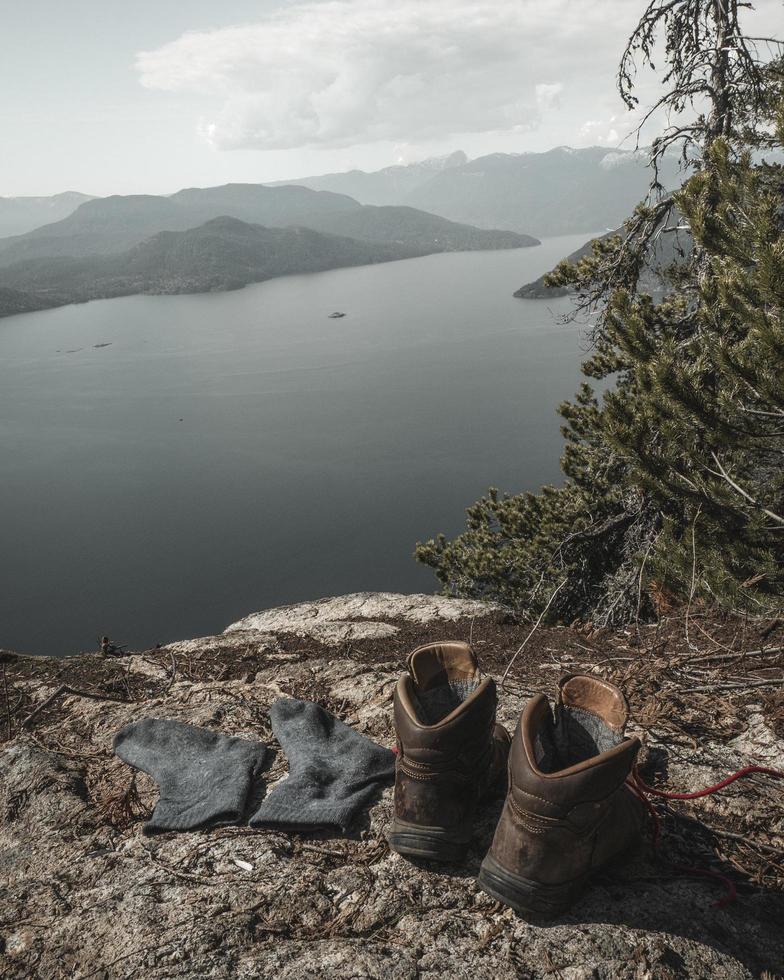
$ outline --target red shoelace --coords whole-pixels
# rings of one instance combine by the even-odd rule
[[[652,825],[652,842],[654,849],[658,848],[661,831],[661,819],[648,796],[652,796],[669,800],[689,800],[705,797],[720,791],[739,779],[752,774],[762,774],[778,779],[784,779],[784,771],[758,765],[749,765],[737,771],[714,785],[697,791],[682,793],[658,789],[647,784],[640,775],[636,764],[625,785],[641,800],[650,816]],[[732,903],[737,898],[737,888],[729,877],[707,869],[678,864],[670,864],[671,868],[679,874],[707,878],[717,881],[725,887],[725,894],[713,903],[714,907],[721,908]],[[398,755],[398,747],[394,746],[392,752]]]
[[[735,772],[716,784],[700,790],[683,793],[661,790],[647,784],[640,775],[635,764],[625,785],[643,802],[652,820],[652,842],[655,850],[659,844],[661,824],[659,815],[650,800],[649,796],[670,800],[691,800],[711,795],[723,789],[742,777],[753,774],[762,774],[778,779],[784,778],[784,771],[758,765],[749,765]],[[724,875],[706,869],[676,864],[670,866],[679,874],[709,878],[723,884],[726,892],[720,899],[713,903],[715,907],[723,907],[733,902],[737,895],[736,887],[731,879]]]

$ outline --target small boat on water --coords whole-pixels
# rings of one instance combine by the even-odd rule
[[[347,315],[343,312],[339,311],[336,311],[329,314],[329,318],[341,318],[346,316]]]

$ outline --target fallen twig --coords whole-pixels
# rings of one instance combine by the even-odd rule
[[[163,693],[167,695],[174,681],[176,674],[176,661],[173,653],[170,649],[171,665],[171,675],[165,688]]]
[[[701,511],[701,503],[694,517],[692,525],[691,546],[692,544],[692,568],[690,589],[685,614],[685,636],[687,645],[692,649],[697,649],[690,640],[689,629],[689,624],[691,608],[696,588],[696,524]]]
[[[32,723],[39,714],[61,697],[65,695],[69,695],[104,701],[109,701],[123,703],[127,703],[126,699],[118,698],[108,695],[100,694],[73,688],[67,685],[61,685],[54,693],[31,712],[21,723],[21,728],[26,728]]]
[[[719,683],[687,688],[680,688],[678,693],[695,693],[720,690],[740,690],[765,687],[775,687],[784,686],[784,679],[775,679],[754,682],[742,683]]]
[[[773,853],[779,857],[784,857],[784,851],[781,847],[777,847],[773,845],[755,840],[747,834],[740,834],[721,830],[708,826],[708,830],[713,834],[719,837],[740,842],[751,848],[755,848]]]
[[[697,657],[690,657],[683,661],[684,664],[692,664],[710,661],[729,661],[751,657],[779,655],[784,651],[784,646],[779,646],[766,649],[759,649],[748,651],[720,654],[717,653],[704,655]]]
[[[760,635],[762,639],[766,639],[784,624],[784,619],[778,617],[763,629]]]
[[[2,661],[2,676],[4,691],[4,695],[6,707],[8,736],[9,741],[12,737],[13,732],[12,717],[8,687],[5,661]]]
[[[147,942],[127,952],[106,963],[102,963],[89,973],[84,975],[84,980],[88,980],[95,975],[108,970],[108,968],[124,960],[142,953],[148,953],[162,949],[176,941],[178,936],[152,947]],[[180,930],[187,925],[191,925],[198,920],[198,916],[191,916],[162,929],[162,933],[169,933],[175,930]]]
[[[106,749],[102,749],[96,752],[77,752],[69,751],[61,747],[56,747],[47,745],[43,742],[32,732],[28,732],[27,737],[37,744],[42,750],[71,759],[82,760],[92,758],[109,758],[112,754],[111,750]]]
[[[345,860],[350,856],[344,852],[332,849],[318,847],[314,845],[304,843],[300,845],[301,849],[333,857],[337,857]]]

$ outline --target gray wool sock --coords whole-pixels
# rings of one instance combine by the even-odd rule
[[[172,720],[146,718],[125,726],[114,737],[114,751],[126,763],[151,775],[159,786],[160,796],[151,818],[144,826],[145,833],[185,830],[238,823],[244,815],[253,781],[262,770],[267,751],[263,743],[228,736]]]
[[[272,789],[250,821],[251,826],[272,825],[290,829],[337,828],[345,831],[361,809],[369,804],[380,783],[394,778],[394,756],[391,750],[382,747],[349,727],[317,704],[293,699],[280,699],[271,706],[270,715],[273,731],[288,759],[290,775]]]

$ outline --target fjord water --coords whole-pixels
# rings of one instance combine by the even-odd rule
[[[454,535],[464,524],[464,509],[491,485],[515,492],[558,481],[561,443],[556,405],[575,391],[584,347],[578,326],[558,323],[571,301],[515,300],[513,290],[537,277],[590,237],[583,235],[546,240],[540,247],[508,251],[456,253],[269,281],[231,293],[162,297],[140,296],[91,303],[0,320],[0,647],[59,656],[94,647],[101,633],[137,648],[220,630],[247,613],[275,604],[359,590],[435,591],[433,574],[411,559],[415,542],[441,531]]]

